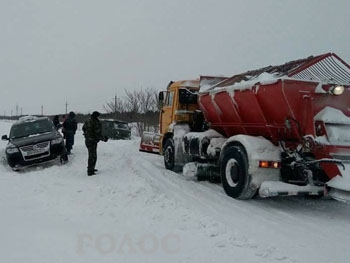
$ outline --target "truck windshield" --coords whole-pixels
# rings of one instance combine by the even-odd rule
[[[330,142],[333,145],[343,145],[350,146],[350,134],[349,129],[350,131],[350,125],[344,124],[340,124],[326,123],[325,127],[326,127],[327,134]]]
[[[48,119],[44,119],[42,120],[38,120],[26,122],[15,124],[12,127],[10,133],[10,138],[12,139],[16,138],[27,137],[31,135],[39,134],[53,131],[54,129],[53,123],[49,120]]]
[[[182,104],[197,104],[198,94],[191,91],[187,89],[180,89],[179,92],[179,102]]]

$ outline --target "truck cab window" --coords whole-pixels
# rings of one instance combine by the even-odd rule
[[[182,104],[195,104],[197,103],[198,95],[196,93],[189,91],[191,90],[185,89],[179,89],[179,102]]]
[[[171,106],[173,105],[174,93],[175,92],[168,92],[167,95],[165,106]]]

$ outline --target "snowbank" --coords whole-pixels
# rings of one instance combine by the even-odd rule
[[[77,134],[70,162],[66,166],[56,165],[32,168],[20,173],[13,172],[6,164],[1,155],[0,176],[0,242],[2,262],[76,262],[152,262],[225,262],[229,259],[245,262],[347,262],[350,255],[348,244],[350,233],[350,206],[331,200],[311,200],[299,198],[284,198],[243,201],[235,200],[226,196],[221,186],[204,182],[195,182],[183,176],[164,169],[162,156],[138,152],[139,140],[101,142],[98,146],[97,176],[86,177],[87,153],[80,129]],[[11,123],[0,121],[0,134],[7,134]],[[6,142],[0,140],[0,149],[4,149]]]

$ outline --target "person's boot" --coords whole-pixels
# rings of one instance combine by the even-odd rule
[[[93,171],[88,171],[87,174],[89,176],[95,175],[95,172]]]

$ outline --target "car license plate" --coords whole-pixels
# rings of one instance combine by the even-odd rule
[[[43,149],[39,149],[30,151],[27,152],[27,156],[30,156],[40,154],[46,151],[46,150],[44,147]]]

